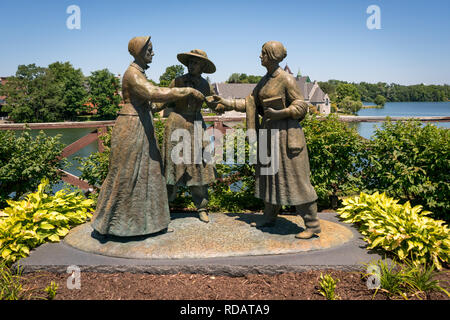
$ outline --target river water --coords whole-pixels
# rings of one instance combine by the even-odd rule
[[[362,116],[390,116],[394,117],[407,116],[450,116],[450,102],[387,102],[382,110],[373,108],[360,110],[357,115]],[[376,128],[381,126],[381,123],[367,122],[363,123],[354,123],[358,130],[359,134],[365,138],[370,139],[374,133]],[[441,122],[439,123],[432,123],[440,127],[450,128],[450,122]],[[374,103],[367,102],[363,105],[374,105]]]

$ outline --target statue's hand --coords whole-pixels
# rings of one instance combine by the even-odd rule
[[[272,121],[279,120],[283,119],[284,117],[284,116],[280,110],[276,110],[269,107],[270,108],[267,108],[264,114],[266,118],[267,119]]]
[[[227,110],[224,105],[219,103],[220,104],[217,104],[214,110],[217,114],[223,114],[226,110],[227,112]]]
[[[223,103],[222,105],[219,101],[223,99],[222,98],[218,96],[206,96],[205,99],[208,106],[210,108],[216,112],[222,112],[225,110],[221,111],[220,110],[220,109],[224,109]],[[219,107],[219,111],[218,109]]]
[[[188,88],[189,90],[189,95],[194,98],[198,100],[203,101],[205,100],[205,96],[199,91],[193,88]]]
[[[226,108],[221,101],[225,100],[224,99],[218,96],[214,95],[215,96],[207,96],[205,99],[208,106],[210,108],[215,112],[219,114],[223,114],[227,109]]]
[[[213,99],[213,103],[217,104],[216,105],[220,103],[220,104],[224,105],[222,104],[225,104],[225,99],[217,95],[213,95],[212,97]]]
[[[213,103],[217,105],[221,105],[225,112],[226,111],[232,110],[234,109],[233,104],[233,100],[231,99],[226,99],[221,97],[217,95],[213,95],[213,99],[214,99]]]

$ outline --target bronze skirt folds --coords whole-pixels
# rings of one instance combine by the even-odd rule
[[[267,141],[271,141],[271,133],[270,129],[279,129],[279,137],[278,170],[271,175],[262,175],[262,169],[269,167],[270,163],[267,165],[258,164],[256,168],[256,174],[255,197],[262,199],[265,202],[278,205],[298,205],[311,202],[317,200],[317,195],[310,181],[310,168],[308,154],[303,131],[298,121],[291,121],[288,119],[267,122],[263,119],[261,129],[267,129]],[[289,148],[289,137],[303,142],[300,144],[301,150],[295,149],[295,152]],[[274,154],[273,159],[278,155]],[[291,124],[295,122],[295,127]]]
[[[101,188],[93,223],[93,228],[101,234],[120,236],[134,236],[154,233],[167,228],[170,221],[170,217],[165,180],[163,173],[161,156],[154,129],[152,116],[148,109],[136,107],[137,115],[120,115],[113,129],[111,141],[111,151],[108,174]]]
[[[208,185],[216,180],[217,176],[214,164],[204,162],[205,148],[209,143],[203,141],[203,135],[206,129],[206,125],[200,112],[189,114],[171,112],[166,122],[163,144],[163,160],[166,180],[168,185],[199,186]],[[178,129],[183,129],[189,133],[190,141],[190,159],[189,163],[174,163],[172,156],[172,152],[174,148],[181,141],[171,141],[172,133]],[[195,163],[196,158],[195,154],[196,150],[199,154],[197,154],[200,163]],[[197,122],[199,132],[195,132],[195,122]],[[193,146],[197,143],[197,149]]]

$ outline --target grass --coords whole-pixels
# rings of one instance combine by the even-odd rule
[[[325,274],[325,276],[324,277],[321,273],[320,278],[319,286],[320,285],[319,293],[324,296],[327,300],[336,300],[341,298],[335,293],[337,282],[339,282],[339,279],[333,279],[330,274]]]
[[[47,286],[44,290],[47,294],[47,299],[49,300],[53,300],[57,293],[58,285],[53,281],[51,281],[50,285]]]
[[[11,269],[2,261],[0,263],[0,300],[18,300],[23,298],[23,291],[22,286],[20,282],[21,271],[18,267],[16,273],[13,273]]]
[[[391,266],[386,262],[381,260],[377,263],[380,271],[380,282],[381,290],[385,292],[389,298],[394,298],[401,297],[407,300],[407,296],[404,290],[404,272],[393,259]]]
[[[416,266],[411,264],[407,264],[408,271],[405,275],[405,281],[407,285],[408,285],[413,296],[415,296],[422,300],[429,298],[429,294],[434,291],[441,291],[445,293],[449,297],[450,297],[449,293],[443,288],[439,284],[438,280],[434,280],[435,269],[434,265],[428,266],[424,265]]]
[[[434,279],[436,272],[434,265],[415,265],[409,262],[400,265],[394,259],[391,264],[383,260],[379,260],[374,263],[368,265],[368,270],[373,271],[363,275],[368,281],[377,280],[373,282],[375,291],[373,297],[380,291],[385,293],[389,299],[407,299],[416,297],[422,300],[429,299],[432,292],[441,291],[445,293],[450,298],[448,291],[439,285],[439,281]]]
[[[46,296],[42,297],[40,292],[36,292],[36,288],[24,290],[21,283],[22,279],[22,270],[19,265],[14,273],[13,268],[11,268],[6,265],[4,260],[0,260],[0,301],[5,300],[25,300],[29,299],[50,300],[54,299],[57,293],[58,285],[52,281],[44,290]]]

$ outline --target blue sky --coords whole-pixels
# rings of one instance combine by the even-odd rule
[[[1,26],[0,77],[15,74],[18,65],[34,63],[43,67],[55,61],[69,61],[86,75],[95,70],[107,68],[116,74],[123,74],[131,60],[126,47],[130,38],[137,35],[151,35],[156,54],[146,76],[157,81],[168,65],[178,64],[176,54],[197,48],[205,50],[217,68],[217,73],[210,75],[212,81],[224,81],[234,72],[262,75],[266,72],[258,58],[263,43],[270,40],[279,40],[287,47],[288,57],[281,63],[282,67],[287,63],[295,75],[300,68],[302,75],[309,75],[312,80],[324,81],[334,79],[358,82],[394,82],[404,84],[450,84],[450,0],[415,1],[411,0],[347,0],[297,1],[233,0],[223,1],[183,0],[110,1],[102,0],[39,0],[1,0],[0,5]],[[67,7],[74,4],[81,8],[81,30],[70,30],[66,27]],[[370,30],[366,27],[367,7],[374,4],[381,8],[381,30]]]

